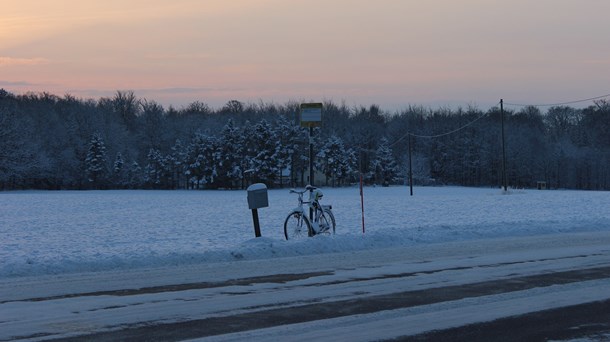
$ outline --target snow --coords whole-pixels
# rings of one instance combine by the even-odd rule
[[[326,341],[333,340],[338,336],[345,336],[345,332],[349,331],[350,341],[376,341],[393,338],[400,336],[420,334],[432,330],[448,329],[474,323],[490,321],[508,316],[524,314],[531,312],[563,307],[580,303],[607,299],[610,287],[606,279],[575,285],[573,284],[542,289],[535,289],[504,294],[465,299],[404,309],[384,311],[372,314],[356,315],[298,324],[294,324],[253,331],[223,335],[217,338],[207,338],[206,341],[282,340],[303,341],[321,340]],[[537,300],[532,302],[532,296],[536,296]],[[444,318],[439,321],[439,316]]]
[[[286,189],[269,189],[269,207],[258,210],[263,238],[255,238],[251,214],[247,206],[247,191],[129,191],[1,192],[0,200],[0,278],[180,265],[237,260],[249,260],[432,244],[448,242],[567,233],[610,231],[610,197],[608,192],[517,190],[505,196],[501,190],[454,187],[416,187],[412,198],[407,187],[365,187],[365,234],[362,230],[359,188],[324,188],[325,196],[322,202],[333,206],[337,222],[337,234],[331,238],[322,236],[301,241],[285,241],[283,237],[283,222],[287,214],[296,204],[296,197]]]
[[[247,189],[247,191],[250,191],[263,190],[267,189],[267,186],[265,184],[261,183],[257,183],[250,185]]]
[[[26,335],[38,340],[117,330],[129,327],[188,321],[302,305],[306,303],[326,303],[378,295],[464,285],[566,271],[607,267],[610,259],[610,196],[609,192],[512,190],[448,187],[416,187],[412,198],[407,187],[365,187],[365,234],[363,230],[358,187],[348,188],[324,188],[323,204],[332,204],[337,222],[337,234],[285,242],[282,227],[286,215],[296,205],[297,197],[286,189],[269,189],[269,207],[258,210],[263,237],[255,239],[246,191],[128,191],[0,192],[0,340],[13,340]],[[329,340],[346,339],[357,341],[388,339],[571,305],[610,299],[610,285],[606,279],[592,279],[479,296],[472,296],[430,304],[271,327],[211,337],[204,340]],[[267,282],[142,293],[125,296],[111,295],[107,291],[217,282],[280,274],[299,274],[324,271],[318,275],[281,283]]]

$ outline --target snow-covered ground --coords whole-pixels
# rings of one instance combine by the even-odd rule
[[[303,241],[285,241],[283,237],[283,222],[289,210],[296,206],[296,196],[283,189],[269,190],[269,208],[258,209],[263,237],[255,240],[251,213],[247,205],[247,193],[243,191],[172,191],[0,192],[0,279],[18,276],[67,273],[200,263],[204,262],[267,258],[403,246],[488,238],[512,237],[569,232],[610,231],[610,192],[513,190],[508,196],[497,189],[482,189],[455,187],[416,187],[412,198],[407,187],[370,187],[364,189],[365,207],[365,235],[362,230],[359,188],[324,189],[323,203],[332,203],[337,222],[337,234],[331,239],[322,237]]]
[[[131,331],[136,337],[175,340],[208,336],[199,329],[221,319],[234,321],[216,326],[219,330],[256,317],[297,317],[295,321],[279,324],[275,320],[261,330],[249,325],[212,334],[210,340],[332,340],[343,339],[367,341],[413,335],[585,303],[606,303],[610,298],[610,192],[516,190],[504,195],[500,190],[451,187],[416,188],[413,198],[406,187],[365,188],[365,231],[363,235],[358,188],[324,189],[323,203],[332,203],[337,221],[337,234],[285,242],[282,227],[286,215],[296,204],[296,197],[285,190],[269,190],[270,207],[259,209],[263,237],[255,239],[245,191],[98,191],[76,192],[2,192],[0,200],[0,340],[36,340],[87,335],[89,339],[119,340],[127,338],[122,331]],[[367,305],[381,305],[380,297],[425,299],[426,294],[453,293],[453,297],[368,311]],[[353,310],[333,317],[333,304],[337,311],[347,303]],[[298,320],[322,306],[321,317]],[[610,326],[601,326],[602,336],[609,336]]]

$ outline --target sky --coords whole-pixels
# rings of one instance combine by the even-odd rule
[[[400,110],[412,105],[461,107],[472,105],[485,109],[497,104],[501,98],[510,103],[541,104],[570,101],[610,94],[610,19],[610,2],[606,0],[428,0],[142,0],[2,0],[0,15],[0,87],[17,94],[33,91],[88,98],[111,96],[118,90],[131,90],[139,97],[180,108],[198,100],[217,109],[230,100],[283,104],[287,102],[332,101],[350,106],[367,106],[375,104],[388,111]]]

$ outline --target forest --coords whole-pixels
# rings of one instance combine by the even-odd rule
[[[17,95],[0,88],[0,190],[38,189],[51,190],[76,189],[242,189],[255,182],[263,182],[270,187],[300,187],[308,182],[310,131],[299,124],[300,103],[244,103],[233,99],[217,110],[202,102],[194,102],[181,108],[165,108],[157,102],[137,97],[132,91],[117,91],[113,96],[96,99],[81,99],[70,95],[58,96],[47,93],[29,93]],[[561,105],[545,107],[525,106],[500,109],[499,105],[486,110],[474,107],[433,109],[413,105],[396,112],[385,112],[377,105],[348,107],[343,103],[323,102],[322,125],[313,130],[315,182],[324,186],[347,186],[358,182],[361,175],[367,184],[408,184],[410,160],[414,185],[449,185],[501,187],[503,175],[502,119],[504,115],[506,170],[508,185],[514,188],[530,188],[542,181],[550,188],[610,190],[610,101],[600,99],[584,109]]]

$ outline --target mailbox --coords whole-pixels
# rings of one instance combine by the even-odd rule
[[[261,183],[251,184],[247,189],[247,197],[249,209],[256,209],[266,207],[268,207],[268,199],[267,188],[265,184]]]

